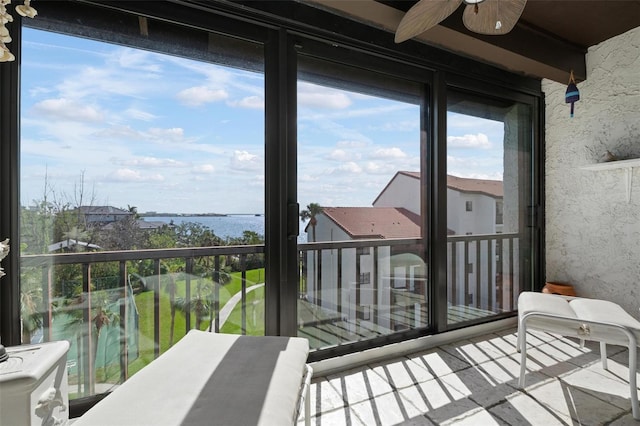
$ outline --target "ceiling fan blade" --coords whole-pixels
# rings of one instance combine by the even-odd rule
[[[465,27],[471,31],[481,34],[488,35],[501,35],[506,34],[512,30],[523,12],[527,0],[486,0],[477,5],[477,14],[475,5],[468,5],[465,9],[463,15],[463,20]]]
[[[402,42],[418,35],[433,27],[453,13],[459,7],[463,0],[420,0],[405,14],[396,31],[395,38],[396,43]]]

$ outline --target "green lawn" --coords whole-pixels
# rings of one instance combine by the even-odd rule
[[[139,315],[139,357],[129,364],[129,374],[132,375],[154,359],[154,291],[146,291],[135,296],[136,303]],[[247,305],[246,334],[253,335],[264,335],[264,286],[247,294],[246,307]],[[165,288],[165,282],[162,281],[159,296],[160,316],[160,336],[159,345],[161,354],[170,347],[171,309],[170,297]],[[231,282],[220,286],[218,299],[220,310],[233,295],[241,291],[242,281],[240,273],[231,273],[232,278]],[[242,323],[241,319],[242,303],[238,303],[232,312],[228,320],[221,328],[220,332],[236,334],[241,334]],[[183,312],[176,310],[174,322],[173,343],[181,339],[187,333],[185,316]],[[264,282],[264,269],[246,271],[246,286],[249,287],[257,283]],[[185,296],[186,280],[182,279],[176,279],[176,298]],[[197,292],[197,279],[191,278],[191,297],[195,296]],[[208,330],[209,321],[207,317],[200,325],[200,330]],[[191,328],[195,328],[196,318],[192,311],[191,316]],[[201,287],[211,286],[211,281],[202,279]]]

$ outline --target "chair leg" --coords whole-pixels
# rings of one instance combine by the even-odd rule
[[[304,403],[305,421],[305,426],[311,426],[311,408],[310,410],[311,405],[310,396],[311,396],[310,391],[311,386],[310,382],[311,382],[312,371],[311,367],[307,365],[308,372],[308,376],[305,380],[305,399]]]
[[[517,335],[517,339],[516,348],[517,352],[521,352],[521,322],[519,318],[518,322]]]
[[[306,426],[310,426],[311,422],[311,417],[310,412],[311,414],[310,405],[310,396],[309,387],[307,387],[307,397],[305,401],[305,424]]]
[[[520,373],[519,382],[519,388],[524,389],[525,385],[526,363],[526,328],[524,324],[520,324],[518,335],[518,346],[520,347],[521,357]]]
[[[604,370],[608,370],[607,358],[607,354],[606,343],[604,342],[600,342],[600,349],[602,366]]]
[[[635,420],[640,420],[640,409],[638,399],[638,392],[636,380],[637,369],[637,346],[632,342],[630,342],[629,347],[629,373],[630,393],[632,408],[632,413]]]

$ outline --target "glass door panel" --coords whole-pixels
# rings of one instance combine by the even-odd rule
[[[299,241],[300,263],[300,295],[298,303],[299,335],[308,338],[312,348],[321,349],[380,337],[429,325],[426,254],[422,238],[425,234],[423,211],[421,141],[422,85],[389,76],[302,56],[299,60],[297,95],[298,105],[298,194],[302,221]]]
[[[527,223],[527,209],[531,203],[531,106],[513,101],[493,99],[450,90],[448,94],[447,135],[447,290],[449,324],[476,320],[516,310],[517,295],[530,280],[531,233]]]
[[[24,344],[63,339],[71,341],[68,363],[71,398],[104,392],[131,376],[194,328],[226,333],[263,335],[265,327],[264,214],[264,88],[263,45],[144,19],[147,34],[125,46],[29,28],[23,30],[21,129],[21,265],[22,335]],[[168,45],[166,35],[189,35],[190,45],[181,47],[178,36]]]

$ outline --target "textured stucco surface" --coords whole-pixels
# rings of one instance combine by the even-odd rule
[[[569,118],[569,106],[564,99],[566,85],[544,80],[542,84],[546,99],[546,280],[573,284],[580,296],[608,299],[618,303],[638,319],[640,303],[640,168],[633,168],[631,201],[627,202],[625,171],[621,169],[606,171],[592,171],[579,169],[584,165],[600,162],[604,153],[608,150],[622,158],[640,158],[640,28],[636,28],[589,49],[587,56],[587,80],[578,84],[581,99],[575,105],[575,118]]]

